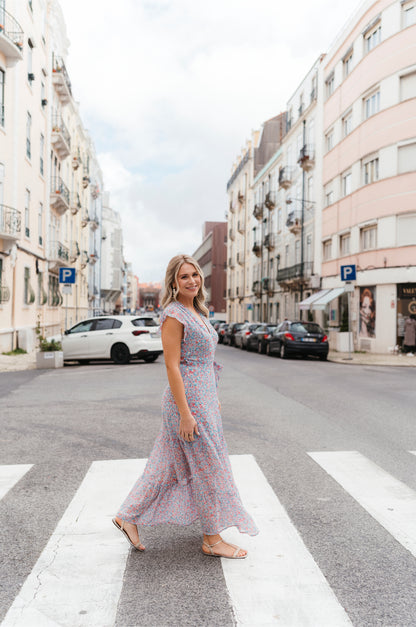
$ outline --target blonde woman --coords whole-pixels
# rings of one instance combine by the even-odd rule
[[[139,538],[137,525],[153,525],[167,523],[187,525],[199,519],[203,532],[202,552],[208,556],[241,559],[246,557],[247,551],[226,542],[218,534],[227,527],[236,526],[240,532],[255,535],[258,531],[252,519],[243,507],[232,475],[228,453],[223,433],[216,386],[220,367],[213,361],[218,336],[207,319],[208,311],[205,305],[205,294],[203,274],[196,260],[186,255],[176,255],[168,264],[165,281],[165,291],[162,301],[164,309],[161,319],[164,356],[169,384],[164,393],[162,404],[162,426],[144,472],[126,498],[113,522],[135,548],[141,551],[145,548]]]

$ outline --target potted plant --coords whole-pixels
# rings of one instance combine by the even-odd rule
[[[63,354],[61,342],[54,339],[47,340],[42,333],[40,326],[40,320],[38,317],[38,322],[35,330],[38,340],[39,350],[36,355],[36,364],[38,369],[55,368],[63,367]]]

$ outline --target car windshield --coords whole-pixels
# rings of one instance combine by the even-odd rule
[[[152,318],[138,318],[132,320],[132,324],[135,326],[140,327],[151,327],[158,326],[157,322]]]
[[[310,333],[321,334],[324,332],[319,325],[315,323],[305,322],[295,322],[290,325],[290,330],[294,332],[303,333]]]

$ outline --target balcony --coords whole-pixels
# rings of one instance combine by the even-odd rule
[[[230,201],[229,208],[230,212],[233,213],[235,212],[235,207],[233,203],[231,202],[233,201]]]
[[[260,221],[263,217],[263,204],[261,203],[255,204],[253,214],[256,219]]]
[[[79,147],[74,155],[73,153],[72,162],[72,167],[75,171],[79,168],[82,163]]]
[[[51,141],[54,149],[58,155],[61,160],[62,160],[69,156],[71,151],[71,141],[69,133],[61,117],[62,116],[54,116],[52,126],[52,130]]]
[[[81,254],[78,243],[77,241],[72,241],[71,245],[70,254],[70,261],[71,263],[75,263],[75,262]]]
[[[92,230],[94,231],[98,228],[99,224],[99,219],[97,215],[95,213],[89,220],[90,225]]]
[[[294,210],[289,213],[287,218],[286,225],[290,232],[296,235],[301,232],[302,226],[302,214],[301,210]]]
[[[88,168],[84,166],[83,171],[82,185],[84,189],[86,189],[90,183],[91,181]]]
[[[294,168],[288,166],[282,167],[279,172],[279,188],[289,189],[291,186],[293,181],[294,173]]]
[[[21,215],[20,211],[2,204],[0,204],[0,239],[9,241],[11,247],[11,245],[20,238],[21,228]]]
[[[59,215],[63,215],[70,207],[70,193],[68,188],[63,181],[60,176],[52,177],[51,184],[51,190],[50,203],[51,205]]]
[[[238,194],[238,201],[241,206],[244,202],[245,198],[244,193],[243,195],[240,191]]]
[[[94,183],[92,183],[91,186],[91,195],[93,199],[97,199],[100,193],[100,190],[98,185]]]
[[[228,268],[233,269],[235,268],[235,263],[234,259],[230,256],[228,260]]]
[[[89,262],[89,256],[87,251],[82,251],[81,256],[81,269],[84,269]]]
[[[263,288],[266,293],[270,296],[274,294],[275,290],[275,280],[272,278],[263,278]]]
[[[60,267],[68,266],[70,256],[69,249],[60,242],[56,241],[51,243],[50,248],[50,252],[48,261],[51,269],[56,269]]]
[[[96,250],[95,250],[89,254],[89,261],[91,264],[95,264],[98,260],[98,254]]]
[[[71,83],[64,63],[62,58],[53,55],[52,70],[52,81],[53,85],[62,105],[65,106],[72,98],[72,94]]]
[[[310,278],[313,273],[313,262],[302,262],[304,263],[299,263],[292,266],[280,269],[277,272],[277,282],[280,284],[284,284],[288,285],[293,284],[301,284],[299,283],[307,284]]]
[[[298,163],[303,170],[307,172],[313,169],[315,162],[315,156],[314,149],[313,145],[309,145],[305,144],[301,149],[299,154]]]
[[[262,248],[260,243],[259,242],[256,242],[253,244],[252,251],[257,257],[260,257]]]
[[[9,302],[10,298],[10,291],[8,287],[4,285],[1,285],[0,288],[0,304],[3,304]]]
[[[8,67],[12,67],[18,61],[23,59],[23,51],[24,35],[23,30],[14,17],[3,8],[0,6],[0,51],[6,58]]]
[[[81,208],[81,204],[80,197],[78,193],[79,192],[72,192],[71,195],[71,199],[70,208],[72,215],[76,215]]]
[[[275,208],[276,204],[276,194],[274,191],[270,191],[266,194],[265,201],[265,205],[269,210],[273,210]]]
[[[255,295],[255,296],[259,297],[261,295],[262,291],[261,281],[254,281],[252,286],[252,290]]]
[[[264,238],[263,245],[270,251],[274,250],[275,246],[275,235],[273,234],[266,234]]]
[[[237,264],[242,265],[244,265],[245,257],[244,252],[237,252]]]
[[[229,239],[233,241],[235,240],[235,233],[234,229],[230,228],[229,231]]]
[[[237,227],[237,231],[241,234],[244,234],[245,230],[245,225],[243,220],[239,220],[238,223]]]

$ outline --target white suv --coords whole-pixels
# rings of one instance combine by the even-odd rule
[[[163,351],[159,325],[152,316],[112,315],[90,318],[76,324],[65,332],[61,340],[65,361],[75,360],[82,364],[89,363],[90,360],[103,359],[110,359],[117,364],[126,364],[133,358],[142,359],[147,362],[154,362]]]

